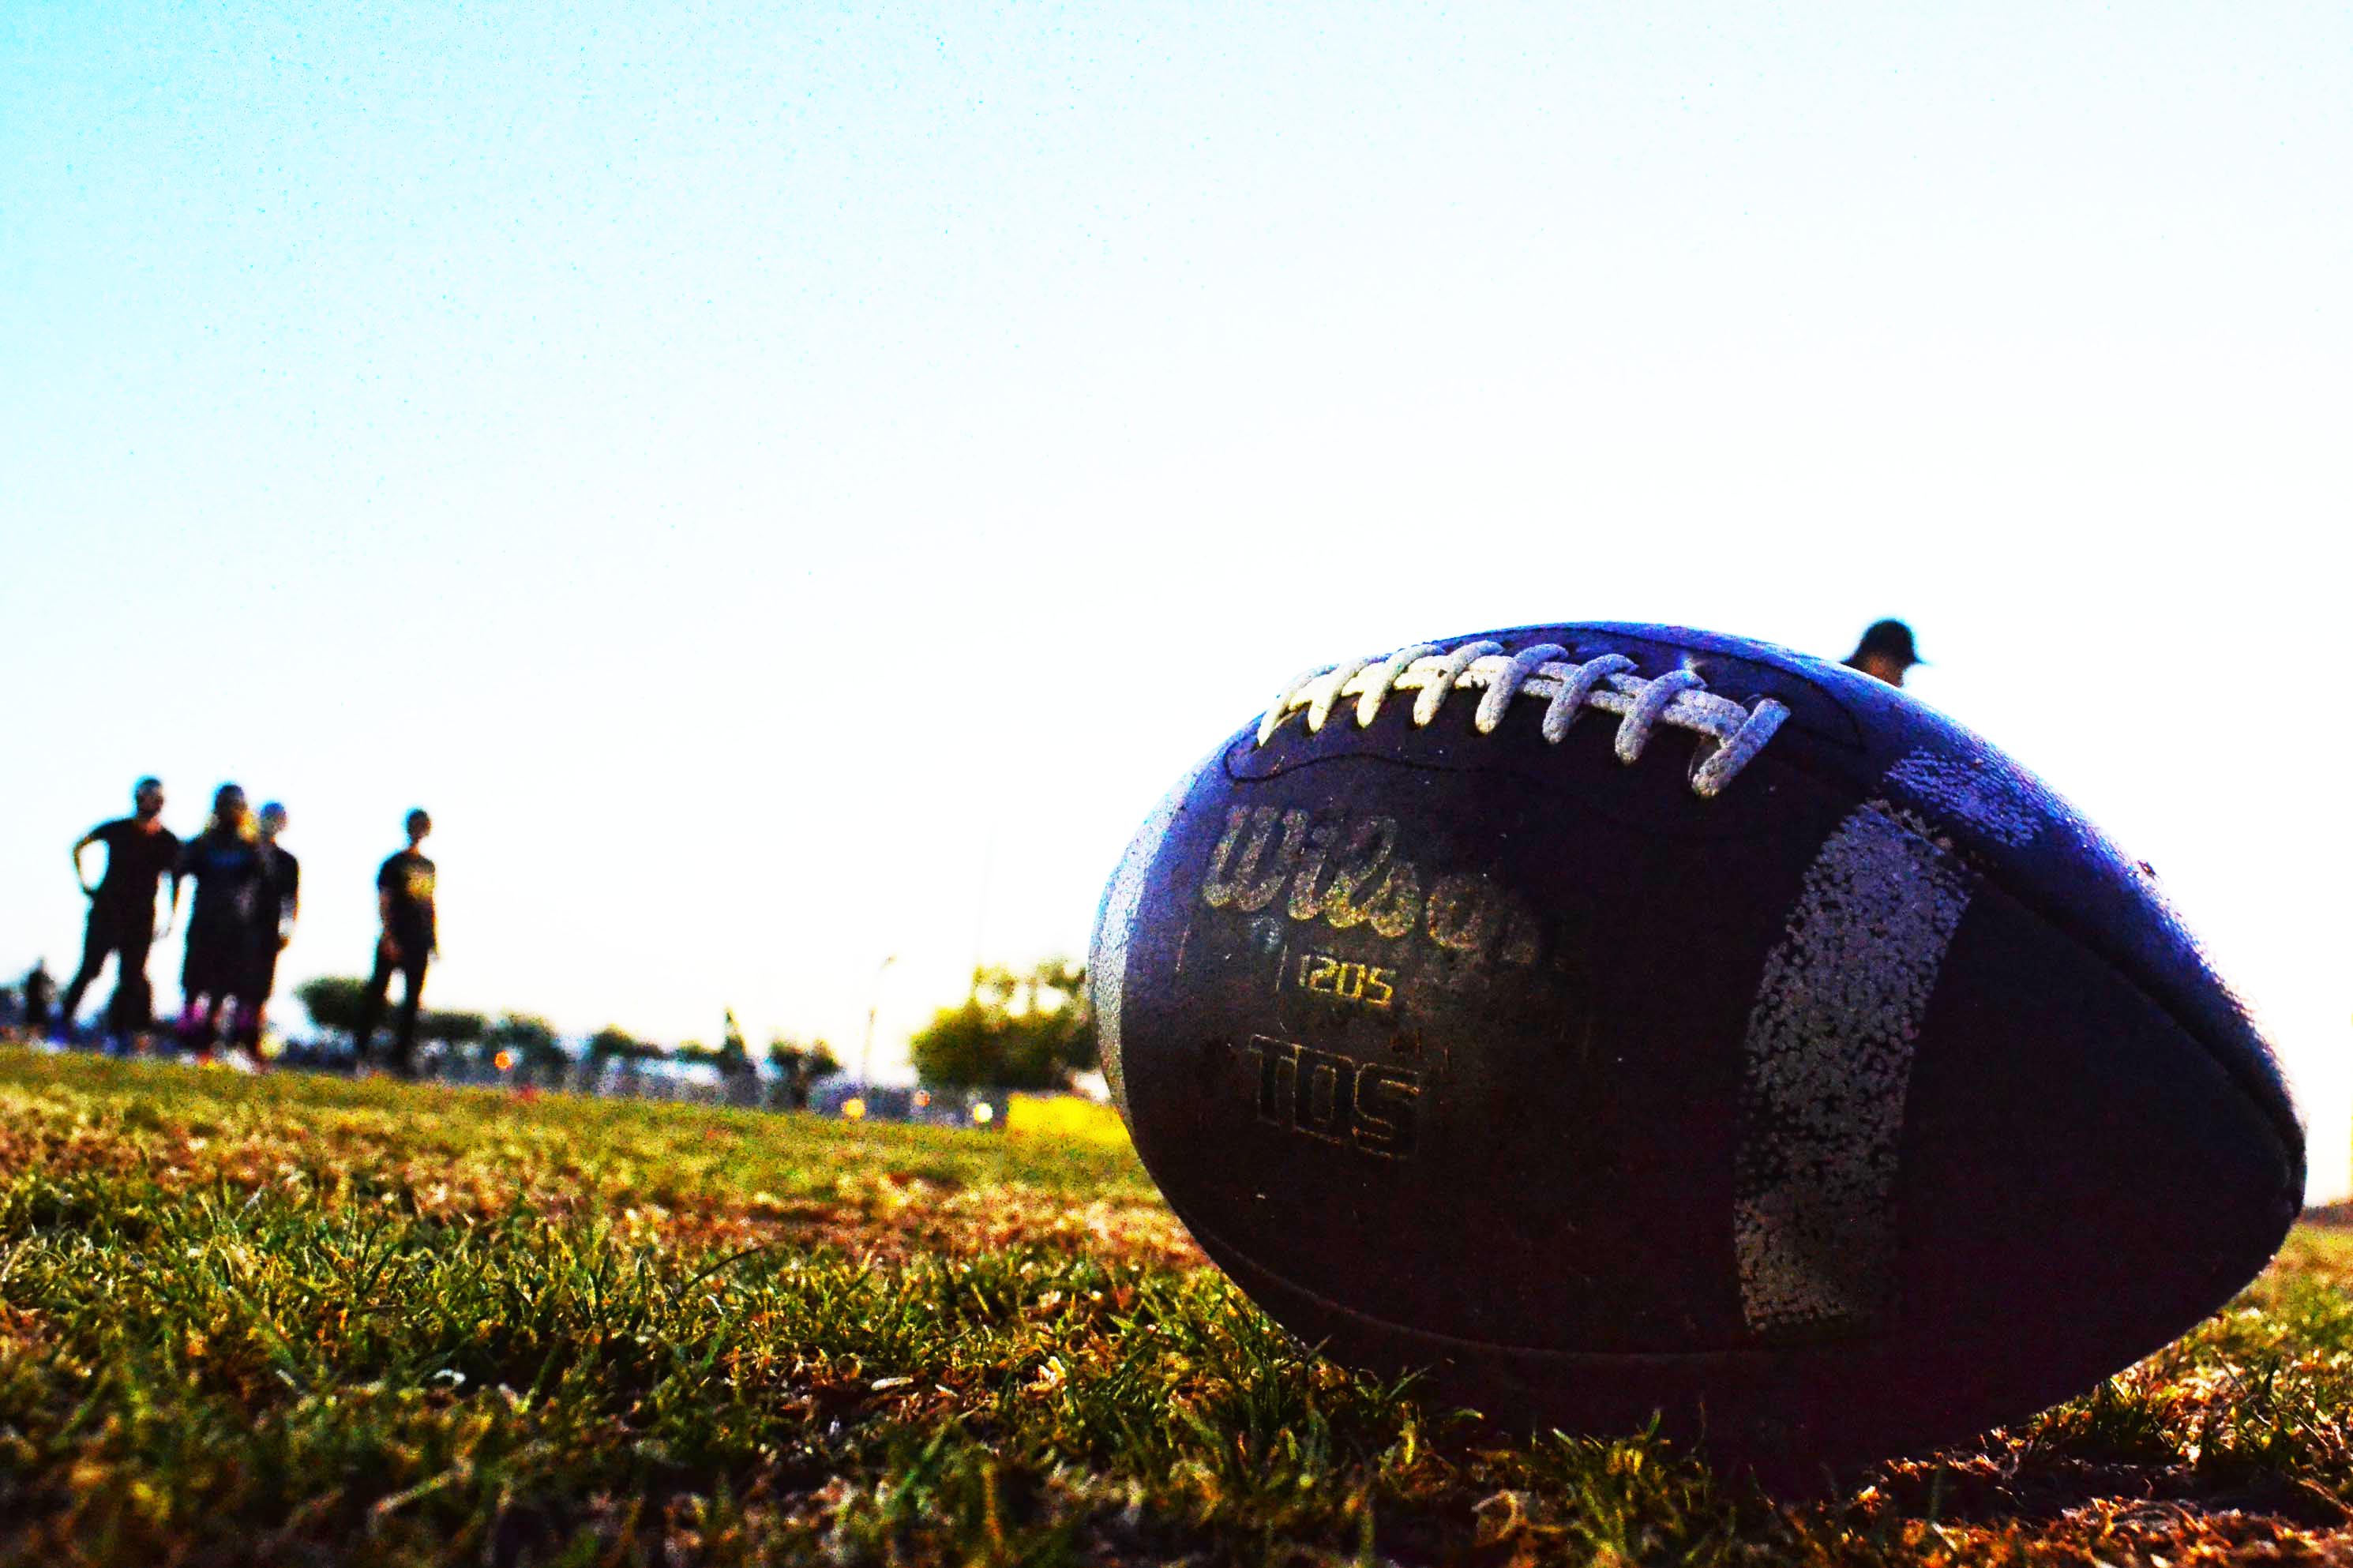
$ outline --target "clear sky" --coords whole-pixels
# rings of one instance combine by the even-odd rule
[[[972,963],[1077,951],[1120,846],[1170,780],[1301,666],[1429,637],[1550,618],[1657,617],[1841,654],[1870,618],[1908,616],[1934,661],[1914,689],[2013,751],[2147,859],[2274,1028],[2316,1123],[2316,1190],[2348,1185],[2347,731],[2334,699],[2353,468],[2353,14],[2341,5],[2110,5],[1295,6],[97,7],[23,0],[0,10],[0,624],[12,684],[0,851],[0,968],[72,965],[80,914],[63,850],[155,771],[185,830],[223,778],[288,803],[309,883],[289,979],[365,965],[375,868],[412,803],[434,811],[446,924],[433,1000],[711,1040],[721,1012],[853,1047],[878,996],[885,1058]]]

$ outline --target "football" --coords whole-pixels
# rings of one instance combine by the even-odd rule
[[[1207,1254],[1279,1322],[1345,1364],[1423,1375],[1426,1394],[1507,1425],[1604,1436],[1650,1427],[1760,1466],[1893,1457],[1970,1436],[2084,1392],[2213,1312],[2265,1265],[2302,1206],[2304,1136],[2274,1054],[2138,865],[2023,769],[1948,718],[1857,671],[1750,640],[1659,626],[1577,623],[1452,638],[1309,672],[1176,784],[1135,836],[1103,897],[1088,968],[1105,1072],[1144,1163]]]

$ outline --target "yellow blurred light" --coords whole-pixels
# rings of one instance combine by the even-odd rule
[[[976,1123],[986,1125],[994,1119],[994,1108],[985,1101],[975,1105],[971,1112],[973,1121]]]
[[[863,1099],[853,1097],[843,1102],[840,1110],[841,1117],[848,1120],[857,1120],[866,1116],[867,1108]]]

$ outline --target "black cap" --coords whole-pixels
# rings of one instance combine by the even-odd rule
[[[1880,654],[1894,658],[1905,666],[1926,663],[1916,652],[1913,632],[1907,624],[1898,619],[1883,619],[1874,623],[1865,630],[1855,650],[1844,663],[1855,667],[1866,654]]]

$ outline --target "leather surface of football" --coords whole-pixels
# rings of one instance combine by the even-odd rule
[[[1429,1372],[1429,1394],[1508,1425],[1608,1435],[1661,1424],[1718,1452],[1779,1460],[1890,1456],[1966,1436],[2083,1392],[2213,1312],[2266,1263],[2302,1205],[2304,1139],[2273,1054],[2137,866],[2016,763],[1935,710],[1854,671],[1755,642],[1664,626],[1592,624],[1514,629],[1413,647],[1306,677],[1181,781],[1136,837],[1105,895],[1089,969],[1107,1072],[1143,1161],[1207,1253],[1276,1320],[1345,1363]]]

